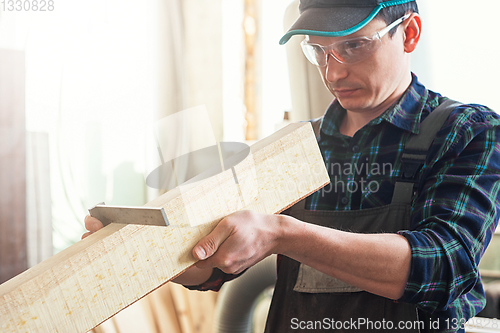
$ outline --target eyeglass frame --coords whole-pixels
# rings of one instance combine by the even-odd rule
[[[407,13],[402,17],[396,20],[389,25],[383,29],[375,33],[371,37],[365,36],[355,37],[335,42],[326,46],[321,45],[316,43],[309,43],[308,38],[304,39],[301,43],[301,47],[306,58],[314,65],[320,67],[325,67],[328,62],[328,55],[330,55],[337,61],[342,64],[346,63],[351,64],[360,62],[368,58],[372,54],[376,52],[380,46],[378,46],[376,50],[371,53],[367,53],[366,57],[356,61],[351,62],[345,61],[340,60],[335,54],[334,50],[335,45],[343,44],[350,41],[354,41],[360,39],[364,39],[369,40],[373,42],[377,40],[381,41],[381,40],[388,32],[402,23],[411,16],[411,13]],[[305,48],[308,46],[316,46],[323,50],[325,55],[324,59],[324,65],[316,64],[312,61],[307,54],[307,50]]]

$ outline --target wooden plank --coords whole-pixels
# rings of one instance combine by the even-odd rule
[[[0,179],[0,233],[0,284],[27,269],[26,222],[26,178],[25,119],[25,78],[24,51],[0,49]]]
[[[90,236],[0,286],[0,332],[86,332],[181,273],[196,262],[190,252],[198,240],[208,234],[224,216],[243,208],[265,213],[277,213],[328,183],[329,179],[311,127],[309,123],[292,124],[269,137],[253,145],[247,158],[233,168],[185,188],[177,188],[150,202],[147,206],[163,207],[170,223],[169,227],[134,225],[111,224]]]

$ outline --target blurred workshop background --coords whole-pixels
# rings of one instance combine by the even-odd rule
[[[280,46],[278,42],[284,30],[297,15],[297,1],[285,0],[92,0],[82,1],[54,0],[52,10],[10,10],[6,0],[0,6],[0,283],[77,242],[84,232],[83,218],[96,203],[139,206],[158,196],[158,191],[147,186],[144,179],[160,162],[153,132],[154,122],[174,113],[198,105],[206,105],[215,137],[219,141],[251,142],[267,136],[288,122],[307,119],[321,115],[331,98],[319,80],[316,69],[306,63],[299,48],[300,36],[293,37],[288,46]],[[413,69],[421,81],[430,88],[463,102],[484,104],[499,111],[498,87],[500,45],[494,41],[500,4],[499,0],[476,0],[483,5],[470,7],[467,0],[418,0],[423,23],[423,36],[412,63]],[[203,296],[174,287],[160,290],[143,301],[143,318],[152,332],[211,332],[216,295],[208,292]],[[492,246],[485,264],[486,279],[500,279],[500,246],[497,235],[496,247]],[[135,332],[123,313],[122,318],[97,329],[109,332]]]

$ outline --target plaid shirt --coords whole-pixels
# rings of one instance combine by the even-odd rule
[[[485,306],[485,297],[478,269],[478,264],[495,230],[500,215],[500,121],[498,115],[484,106],[476,105],[464,105],[455,109],[438,133],[428,152],[426,162],[421,169],[417,195],[413,198],[410,231],[399,232],[410,242],[412,259],[410,275],[401,301],[415,304],[427,313],[433,313],[432,320],[440,319],[442,328],[454,328],[473,316]],[[427,89],[414,77],[411,85],[399,102],[361,129],[351,138],[339,133],[340,123],[346,112],[336,101],[329,107],[320,128],[319,144],[331,178],[330,185],[309,196],[306,206],[312,210],[354,210],[371,208],[390,204],[396,180],[400,177],[401,157],[405,144],[412,133],[418,133],[420,124],[432,110],[440,104],[443,97]]]
[[[410,230],[399,232],[410,242],[412,259],[410,275],[403,295],[400,301],[412,303],[425,312],[423,320],[440,320],[441,332],[448,328],[453,331],[485,306],[485,297],[478,269],[478,263],[495,230],[500,212],[500,143],[500,119],[498,115],[484,106],[470,104],[456,108],[438,133],[428,153],[426,162],[420,171],[420,178],[417,195],[413,198]],[[319,143],[331,180],[331,184],[311,195],[306,202],[306,207],[311,210],[356,210],[377,207],[390,204],[395,182],[400,175],[401,157],[405,144],[412,133],[418,133],[421,121],[442,102],[443,97],[427,89],[413,76],[413,82],[400,101],[365,126],[350,138],[339,133],[339,126],[346,111],[335,100],[328,109],[320,127]],[[223,282],[234,277],[217,271],[208,282],[195,289],[218,289]]]

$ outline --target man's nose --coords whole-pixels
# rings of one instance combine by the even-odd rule
[[[347,75],[346,65],[341,63],[330,53],[329,53],[325,56],[327,56],[326,65],[326,71],[325,75],[326,75],[325,79],[329,82],[335,82],[346,77]]]

